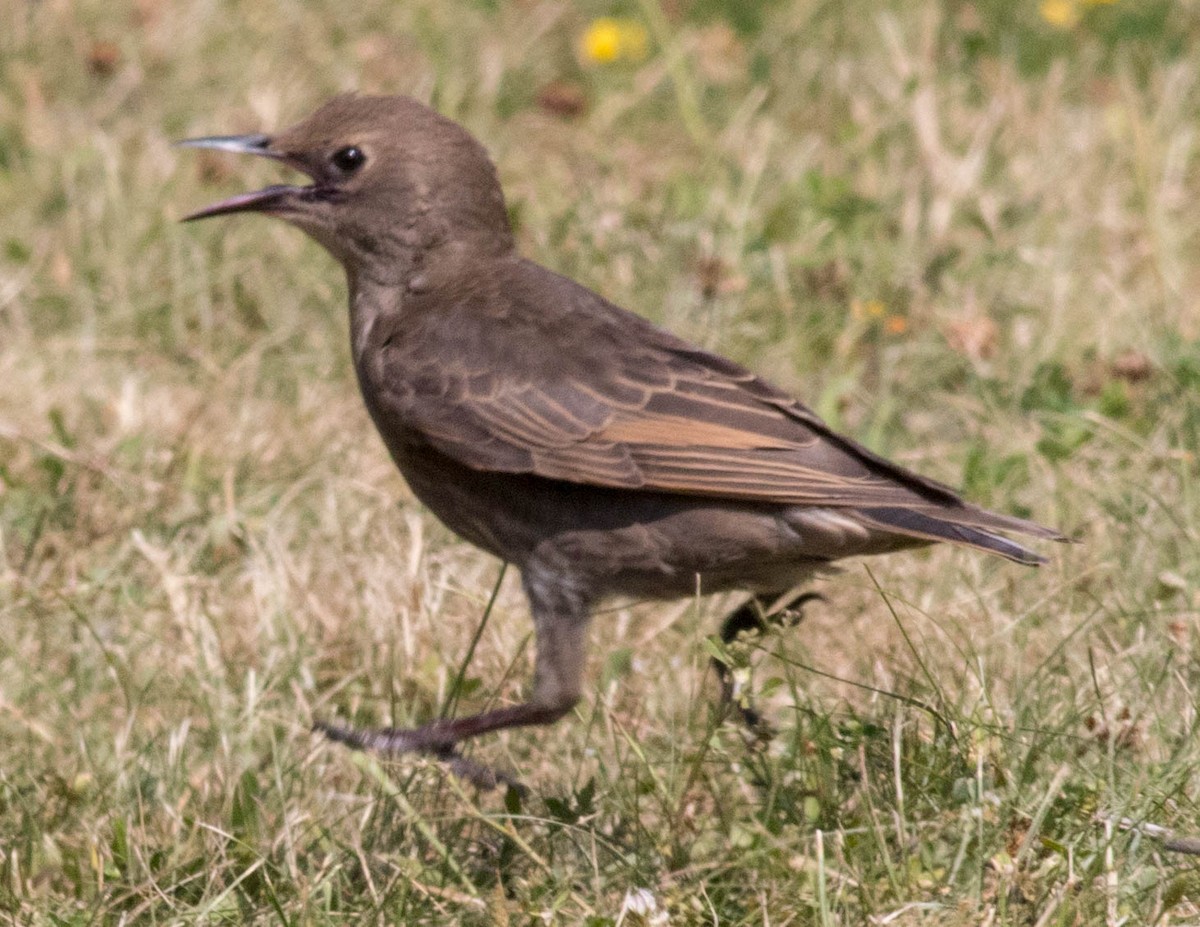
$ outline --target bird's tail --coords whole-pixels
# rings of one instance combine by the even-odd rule
[[[1035,566],[1045,562],[1047,558],[995,532],[1006,531],[1062,542],[1070,540],[1059,532],[1031,521],[988,511],[965,503],[961,506],[921,509],[894,507],[878,507],[859,509],[855,511],[864,523],[881,530],[892,531],[911,537],[955,543],[998,554],[1018,563]]]

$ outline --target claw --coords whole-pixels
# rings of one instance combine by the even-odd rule
[[[352,749],[391,754],[418,752],[438,755],[453,749],[456,739],[438,731],[436,724],[414,729],[389,728],[363,729],[344,727],[317,720],[313,725],[313,730],[336,742],[344,744]]]
[[[816,592],[807,592],[790,601],[778,607],[777,610],[765,617],[766,622],[775,623],[782,627],[795,627],[802,621],[804,609],[808,604],[815,601],[824,604],[828,601],[823,594]]]
[[[411,730],[395,728],[361,729],[345,727],[318,720],[313,723],[312,730],[335,742],[343,744],[352,749],[394,755],[405,753],[420,753],[432,756],[447,766],[453,774],[483,791],[489,791],[502,784],[524,796],[529,791],[519,780],[504,772],[463,756],[449,735],[437,729],[437,724]]]

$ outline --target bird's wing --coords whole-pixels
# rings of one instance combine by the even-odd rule
[[[896,508],[955,512],[962,521],[992,528],[1041,533],[1032,522],[995,515],[966,504],[948,487],[905,470],[833,431],[809,409],[733,362],[696,348],[579,288],[566,291],[577,301],[580,293],[594,301],[547,334],[545,316],[508,312],[505,324],[489,327],[486,339],[468,325],[456,326],[458,341],[447,339],[442,350],[417,349],[384,356],[381,374],[389,404],[426,441],[458,462],[479,470],[520,473],[597,486],[706,496],[740,501],[882,510]]]
[[[834,444],[799,407],[770,403],[752,393],[746,382],[724,376],[691,358],[686,364],[676,361],[653,370],[622,369],[617,376],[521,381],[500,374],[459,377],[444,371],[440,398],[428,394],[416,405],[424,414],[423,433],[439,450],[476,469],[534,473],[540,476],[601,486],[706,495],[753,501],[840,506],[895,505],[919,501],[909,481],[866,464],[860,456]]]

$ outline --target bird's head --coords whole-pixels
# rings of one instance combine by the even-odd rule
[[[407,96],[336,96],[303,121],[275,135],[213,136],[182,141],[180,145],[256,155],[276,160],[308,176],[312,182],[302,185],[273,185],[226,199],[186,216],[185,221],[241,212],[256,212],[284,219],[302,229],[339,259],[351,273],[367,273],[374,277],[405,276],[431,252],[451,243],[489,251],[505,251],[513,244],[502,192],[494,168],[483,146],[460,126]]]

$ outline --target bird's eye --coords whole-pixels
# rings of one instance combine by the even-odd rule
[[[348,174],[357,171],[366,162],[366,156],[362,149],[356,146],[347,146],[335,152],[331,158],[331,163],[340,171]]]

